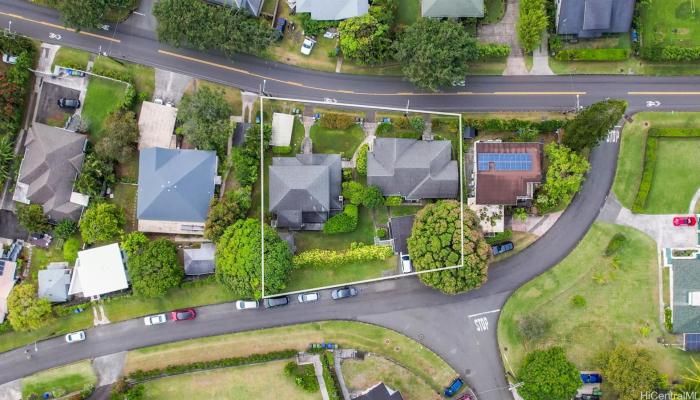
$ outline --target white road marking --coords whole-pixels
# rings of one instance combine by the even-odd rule
[[[478,332],[483,332],[488,330],[488,319],[485,317],[481,317],[473,320],[474,323]]]
[[[653,100],[650,100],[646,101],[646,107],[650,108],[653,107],[658,107],[662,104],[660,103],[662,102]]]
[[[468,318],[471,318],[483,315],[489,314],[496,313],[500,311],[500,309],[494,309],[496,310],[492,310],[484,312],[468,315]]]
[[[135,11],[132,13],[140,16],[145,16],[145,14],[140,12]]]

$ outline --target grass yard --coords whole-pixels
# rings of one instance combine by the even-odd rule
[[[321,267],[311,267],[295,269],[291,272],[288,285],[284,291],[295,291],[340,284],[382,277],[384,271],[396,271],[398,264],[398,260],[395,255],[385,260],[361,263],[345,264],[341,266]]]
[[[207,361],[230,357],[243,357],[258,353],[264,353],[289,349],[306,350],[310,343],[330,342],[337,343],[345,348],[352,348],[381,355],[397,362],[429,384],[434,390],[438,390],[449,383],[456,373],[447,363],[429,349],[409,338],[391,330],[374,325],[348,321],[326,321],[243,332],[195,339],[134,350],[127,354],[124,372],[127,374],[138,369],[147,370],[178,364],[201,361]]]
[[[374,209],[374,219],[376,224],[379,225],[386,225],[388,221],[388,207],[384,206],[381,206]]]
[[[138,177],[139,156],[136,151],[128,160],[123,163],[116,164],[116,172],[117,180],[121,182],[137,183]]]
[[[439,400],[443,398],[430,387],[430,385],[410,371],[380,356],[370,354],[365,356],[364,360],[351,359],[343,361],[341,366],[343,375],[350,392],[361,391],[366,389],[374,385],[378,382],[383,382],[392,389],[400,391],[404,399],[411,400]]]
[[[320,126],[320,123],[311,127],[310,134],[312,140],[314,153],[328,153],[335,154],[340,153],[343,158],[351,158],[361,143],[364,139],[364,130],[358,125],[354,125],[346,130],[327,129]]]
[[[389,213],[391,217],[399,217],[409,215],[413,215],[422,209],[423,205],[402,205],[396,206],[389,207]]]
[[[81,390],[88,385],[95,385],[97,382],[97,377],[93,369],[89,360],[85,360],[79,362],[43,371],[22,379],[22,398],[28,398],[32,394],[41,395],[46,392],[62,392],[65,394]]]
[[[96,78],[91,78],[88,87],[82,112],[82,116],[89,122],[90,137],[95,144],[101,137],[102,125],[109,114],[118,108],[123,100],[126,88],[124,84],[104,79]]]
[[[680,213],[687,212],[691,200],[700,185],[700,174],[696,173],[700,170],[700,138],[687,139],[663,138],[658,141],[657,161],[651,188],[647,200],[645,212],[653,214]]]
[[[65,317],[52,319],[44,326],[36,330],[28,332],[17,332],[13,331],[0,335],[0,352],[4,352],[19,347],[27,345],[36,341],[55,336],[63,335],[77,330],[89,328],[93,326],[93,316],[90,308],[79,314],[72,314]]]
[[[320,397],[319,393],[308,393],[296,385],[291,378],[284,376],[284,366],[289,361],[275,361],[262,364],[229,368],[193,373],[158,379],[145,383],[145,394],[144,399],[157,399],[186,400],[198,398],[207,399],[255,400],[270,400],[283,399],[314,400]],[[274,390],[270,386],[274,381]]]
[[[348,233],[328,234],[322,232],[306,231],[299,231],[294,234],[295,242],[298,252],[313,249],[344,250],[349,248],[352,242],[360,242],[368,244],[373,244],[374,232],[374,225],[372,220],[370,211],[365,207],[359,207],[359,218],[357,230]]]
[[[656,338],[663,335],[658,318],[658,278],[656,244],[651,238],[634,229],[603,223],[595,223],[573,252],[558,265],[518,289],[503,307],[498,327],[499,347],[516,372],[527,351],[554,345],[564,346],[568,357],[581,370],[596,369],[595,357],[620,343],[633,344],[647,349],[652,355],[659,370],[672,378],[677,377],[690,362],[690,356],[678,349],[667,349],[657,343]],[[518,328],[518,322],[527,316],[542,318],[549,322],[549,326],[542,339],[535,341],[525,339]],[[611,265],[611,258],[602,255],[612,236],[621,231],[628,239],[627,244],[618,252],[621,263],[618,269]],[[571,302],[574,295],[582,295],[588,303],[582,308],[577,308]],[[648,329],[647,335],[643,334],[642,329]]]
[[[642,45],[660,44],[665,45],[675,45],[683,47],[700,46],[700,5],[692,0],[666,0],[662,2],[649,2],[647,7],[641,6],[640,31]]]
[[[83,70],[85,70],[90,57],[90,53],[80,50],[61,46],[57,52],[54,59],[52,66],[52,71],[55,66],[68,66]]]
[[[664,297],[663,301],[665,306],[669,306],[671,305],[670,300],[670,268],[665,266],[662,270],[663,293]]]
[[[486,24],[496,23],[500,21],[503,17],[505,12],[505,0],[485,0],[484,5],[485,16],[482,22]]]
[[[645,61],[633,56],[624,61],[609,62],[595,61],[579,61],[573,62],[556,60],[552,57],[549,58],[549,65],[553,72],[558,75],[579,74],[610,74],[633,75],[668,76],[691,75],[700,75],[700,64],[691,62],[685,63],[672,63],[650,62]]]
[[[421,15],[421,9],[420,0],[402,0],[398,2],[399,4],[397,14],[397,24],[410,25],[414,23]]]
[[[492,262],[497,262],[513,256],[522,251],[537,240],[539,236],[526,232],[514,231],[511,240],[515,246],[513,250],[496,256],[492,258]]]
[[[133,81],[135,88],[138,93],[148,93],[149,97],[153,95],[155,88],[155,72],[154,68],[147,66],[114,59],[104,56],[97,56],[94,62],[93,70],[98,72],[107,71],[114,74],[113,77],[121,76],[130,77]]]
[[[30,280],[33,282],[37,282],[39,271],[46,268],[49,263],[54,262],[64,261],[62,246],[58,242],[57,240],[53,240],[48,249],[44,249],[36,246],[32,249],[32,254],[30,266]]]
[[[467,75],[502,75],[507,66],[507,62],[506,57],[502,59],[485,60],[474,63],[470,63]]]
[[[644,152],[648,128],[652,126],[661,127],[675,127],[690,128],[700,126],[700,113],[655,113],[644,112],[635,115],[633,123],[626,124],[621,137],[621,144],[613,190],[620,202],[626,207],[631,209],[637,193],[643,169]],[[697,174],[688,172],[693,166],[697,166],[697,162],[692,155],[692,149],[700,149],[700,141],[696,140],[691,149],[686,148],[677,154],[669,154],[669,150],[675,150],[674,146],[666,146],[665,139],[661,139],[657,161],[657,167],[652,185],[652,190],[647,200],[647,206],[650,213],[661,213],[686,212],[693,194],[700,185]],[[671,179],[663,183],[658,177]],[[665,191],[671,191],[665,195],[669,198],[661,198]],[[683,182],[678,183],[681,178]]]
[[[123,209],[126,221],[125,230],[128,233],[137,230],[136,206],[137,186],[132,184],[117,183],[114,187],[114,196],[110,201],[116,204]]]

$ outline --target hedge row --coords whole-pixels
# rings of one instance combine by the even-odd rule
[[[500,132],[509,131],[515,131],[531,129],[535,129],[541,132],[546,133],[554,132],[565,125],[566,120],[547,120],[539,122],[535,121],[528,121],[516,119],[489,119],[467,118],[464,121],[464,125],[473,127],[478,130],[489,131],[496,131]]]
[[[133,83],[133,78],[131,74],[127,72],[119,71],[98,66],[93,68],[91,72],[94,74],[103,76],[130,83]]]
[[[363,144],[360,148],[358,154],[356,162],[356,168],[358,173],[362,176],[367,176],[367,155],[369,148],[368,144]]]
[[[389,196],[385,198],[385,206],[399,206],[401,205],[403,201],[401,196]]]
[[[245,357],[226,358],[217,360],[196,362],[178,365],[169,365],[164,368],[160,368],[146,371],[138,370],[129,374],[128,379],[132,381],[140,382],[152,379],[174,375],[210,369],[225,368],[250,364],[267,362],[292,358],[297,354],[297,350],[290,349],[260,354],[255,354]]]
[[[351,115],[347,114],[335,113],[323,113],[320,119],[320,123],[322,127],[329,129],[345,129],[349,128],[355,124],[355,117]]]
[[[273,146],[272,149],[272,153],[276,155],[286,155],[292,152],[292,150],[291,146]]]
[[[651,188],[656,162],[658,142],[658,139],[654,137],[648,137],[646,143],[645,155],[643,172],[637,194],[632,207],[632,211],[635,213],[643,213],[647,198]]]
[[[700,46],[690,47],[684,47],[672,45],[667,46],[645,46],[641,49],[640,56],[644,59],[651,61],[679,61],[684,62],[700,60]]]
[[[354,232],[357,228],[359,217],[358,206],[353,204],[347,204],[345,207],[343,212],[332,217],[326,221],[323,228],[323,232],[329,234]]]
[[[341,251],[314,249],[302,252],[294,256],[292,262],[295,267],[311,266],[314,267],[338,267],[349,263],[364,262],[383,260],[392,256],[393,252],[392,248],[387,246],[367,245],[360,243],[353,243],[350,249]]]
[[[568,49],[559,51],[555,55],[555,59],[562,61],[622,61],[627,60],[630,56],[630,49],[614,48],[604,48],[602,49]]]
[[[700,137],[700,129],[696,128],[667,128],[651,127],[648,132],[648,137]]]
[[[477,57],[479,60],[505,58],[509,56],[511,49],[509,45],[505,44],[477,44]]]
[[[329,352],[324,352],[320,357],[322,362],[323,370],[322,376],[326,386],[328,395],[330,400],[339,400],[343,398],[336,383],[336,378],[332,372],[334,362],[334,358],[333,354]]]

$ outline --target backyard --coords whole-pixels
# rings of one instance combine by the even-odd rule
[[[693,195],[700,185],[700,176],[695,173],[700,165],[697,154],[700,149],[700,139],[674,139],[662,138],[659,142],[655,172],[645,212],[653,214],[663,213],[686,212]],[[634,118],[634,122],[626,124],[621,137],[621,145],[613,191],[623,206],[631,208],[637,193],[643,170],[645,146],[648,129],[652,127],[667,127],[690,128],[700,126],[700,113],[639,113]]]
[[[22,398],[30,398],[30,394],[41,395],[46,392],[53,392],[66,394],[79,391],[88,386],[96,384],[97,378],[93,370],[89,359],[75,363],[43,371],[22,379]]]
[[[347,129],[330,129],[324,128],[318,123],[311,127],[310,134],[313,145],[314,153],[321,153],[340,154],[344,158],[350,159],[365,137],[362,127],[356,124]]]
[[[354,232],[345,233],[327,234],[322,232],[310,231],[299,231],[294,234],[296,247],[298,252],[313,249],[343,250],[348,249],[353,242],[361,242],[367,244],[372,244],[374,235],[374,226],[370,211],[365,207],[359,207],[359,219],[357,228]]]
[[[82,113],[82,117],[88,121],[92,140],[95,144],[101,137],[102,125],[109,114],[117,109],[121,104],[124,98],[126,88],[124,84],[105,79],[97,78],[91,78],[88,86]]]
[[[119,183],[114,186],[113,198],[110,201],[121,207],[124,212],[126,223],[124,228],[126,232],[131,232],[137,230],[136,205],[137,185],[131,184]]]
[[[425,381],[401,366],[383,357],[375,355],[366,355],[364,360],[351,359],[343,361],[341,366],[344,378],[350,392],[361,391],[376,384],[378,382],[383,382],[392,389],[400,391],[404,399],[431,400],[438,400],[442,399]]]
[[[685,47],[700,46],[700,5],[693,0],[665,0],[661,2],[648,2],[647,7],[641,7],[641,29],[642,43],[649,45],[655,44],[674,45]]]
[[[683,367],[689,365],[689,355],[677,349],[668,349],[658,344],[656,338],[665,335],[659,325],[658,287],[658,269],[655,242],[643,233],[630,228],[596,222],[570,255],[556,266],[522,287],[506,302],[499,319],[498,334],[499,345],[509,368],[517,369],[526,353],[537,348],[556,345],[564,347],[570,360],[580,369],[586,370],[598,368],[595,361],[597,355],[610,349],[618,343],[628,343],[643,347],[651,353],[659,370],[672,378],[684,372]],[[540,339],[525,339],[519,328],[519,322],[527,317],[541,319],[548,327]],[[627,240],[615,257],[605,257],[604,252],[610,240],[617,233],[625,234]],[[574,305],[573,296],[580,296],[584,299],[583,304]]]

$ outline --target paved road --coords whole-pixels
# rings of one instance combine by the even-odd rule
[[[326,292],[323,300],[314,304],[293,304],[285,309],[236,312],[230,304],[201,307],[197,321],[145,328],[139,319],[92,328],[85,343],[69,345],[59,338],[38,343],[39,352],[27,361],[23,348],[0,354],[0,369],[0,382],[7,382],[43,369],[77,360],[160,343],[224,333],[327,319],[344,319],[371,322],[392,328],[419,340],[442,356],[466,378],[484,400],[509,398],[495,333],[499,309],[517,287],[545,271],[567,255],[583,236],[603,205],[614,176],[618,144],[605,142],[592,153],[592,170],[580,193],[552,229],[530,247],[517,255],[491,267],[488,282],[478,290],[458,296],[443,296],[410,278],[361,286],[360,297],[333,303]],[[647,77],[570,76],[546,77],[471,77],[464,92],[422,93],[400,78],[356,76],[309,71],[241,55],[234,60],[161,45],[155,39],[151,22],[135,20],[138,15],[118,27],[118,33],[75,33],[62,28],[54,11],[19,0],[0,0],[0,27],[12,20],[12,30],[39,39],[94,51],[106,51],[113,56],[242,88],[257,91],[263,79],[267,79],[266,92],[276,96],[290,96],[311,100],[330,99],[374,105],[406,107],[434,110],[554,110],[576,106],[576,92],[582,105],[608,97],[626,98],[634,112],[645,109],[647,100],[660,100],[659,110],[696,110],[700,99],[700,77],[665,78]],[[49,39],[50,33],[61,34],[61,40]]]

